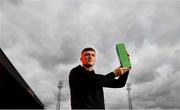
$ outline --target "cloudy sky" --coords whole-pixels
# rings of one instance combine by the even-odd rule
[[[70,94],[68,82],[68,76],[71,69],[81,63],[79,59],[81,50],[85,47],[90,46],[97,50],[97,61],[94,68],[97,74],[105,74],[112,71],[119,66],[119,62],[115,48],[115,45],[120,42],[124,42],[131,57],[131,61],[133,66],[129,75],[128,82],[132,84],[131,94],[133,106],[133,108],[150,109],[179,109],[180,97],[179,93],[180,89],[180,58],[177,57],[180,55],[180,1],[176,0],[93,0],[0,0],[0,47],[5,53],[21,75],[26,81],[46,107],[47,108],[55,108],[57,98],[58,90],[57,88],[58,80],[64,81],[64,86],[61,92],[61,108],[68,109],[70,108]],[[104,88],[106,108],[117,109],[124,109],[128,108],[127,92],[126,87],[116,89],[108,88]]]

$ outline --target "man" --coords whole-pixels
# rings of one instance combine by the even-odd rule
[[[112,72],[109,73],[105,75],[96,74],[94,70],[93,69],[96,59],[96,53],[94,49],[92,48],[86,48],[82,50],[80,59],[82,63],[82,65],[80,65],[72,69],[69,75],[69,82],[71,97],[71,105],[72,109],[105,109],[104,99],[103,88],[104,87],[119,88],[124,87],[127,79],[130,68],[117,68]],[[115,77],[120,77],[117,79],[115,79]]]

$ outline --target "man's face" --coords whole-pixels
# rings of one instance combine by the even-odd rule
[[[86,51],[81,54],[81,60],[83,65],[89,67],[93,66],[95,64],[96,58],[96,53],[95,52],[90,50],[91,51]]]

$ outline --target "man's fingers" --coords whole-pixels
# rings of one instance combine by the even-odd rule
[[[130,70],[130,68],[121,68],[121,70],[122,74],[123,74]]]
[[[130,68],[122,68],[122,70],[130,70]]]
[[[125,73],[131,69],[132,68],[124,67],[119,67],[115,69],[114,72],[117,78],[117,76],[119,76],[123,75]]]

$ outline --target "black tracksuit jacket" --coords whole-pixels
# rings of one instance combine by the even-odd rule
[[[85,68],[80,65],[72,69],[69,75],[69,82],[71,97],[71,105],[72,109],[105,109],[103,87],[120,88],[125,86],[129,72],[126,73],[121,76],[117,79],[113,79],[115,78],[115,74],[112,72],[105,75],[96,74],[94,71],[95,70],[89,71],[85,69]]]

